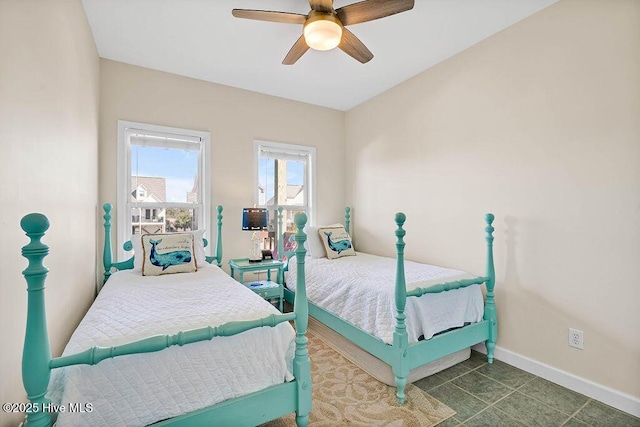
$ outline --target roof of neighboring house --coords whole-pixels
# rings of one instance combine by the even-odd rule
[[[140,186],[144,187],[147,193],[147,197],[153,196],[161,202],[166,202],[166,179],[163,177],[161,177],[132,176],[131,187],[132,197],[132,201],[136,201],[135,194],[136,189]]]
[[[300,193],[303,189],[303,185],[287,185],[287,193],[286,197],[288,201],[289,200],[296,198]],[[270,198],[266,203],[266,205],[274,204],[274,197]]]

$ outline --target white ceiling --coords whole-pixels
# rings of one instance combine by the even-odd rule
[[[307,14],[310,6],[306,0],[82,0],[100,57],[194,78],[345,111],[400,83],[557,1],[553,0],[415,0],[415,9],[378,20],[348,27],[376,55],[368,64],[361,64],[338,49],[326,52],[309,50],[294,66],[284,66],[281,62],[302,31],[302,26],[233,18],[231,14],[233,8],[272,10]],[[335,9],[358,0],[335,0]]]

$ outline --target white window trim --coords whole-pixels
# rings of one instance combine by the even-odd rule
[[[131,257],[124,252],[123,245],[131,236],[131,227],[127,227],[127,214],[130,219],[131,213],[126,209],[129,184],[128,180],[131,173],[131,158],[130,147],[127,143],[126,131],[131,128],[148,131],[193,136],[201,139],[203,146],[203,154],[200,158],[200,178],[201,198],[203,209],[199,226],[205,229],[204,237],[211,241],[211,232],[210,228],[211,220],[210,187],[210,164],[208,160],[211,136],[209,132],[191,130],[130,121],[118,120],[117,171],[117,248],[116,257],[120,262]],[[149,203],[148,208],[160,207],[160,205]],[[211,244],[206,249],[207,255],[211,253]],[[185,202],[184,207],[188,208],[194,205]]]
[[[254,192],[254,204],[259,200],[258,188],[259,184],[258,168],[260,155],[260,151],[265,148],[270,148],[276,151],[288,152],[290,153],[301,152],[308,155],[308,164],[306,170],[308,187],[305,192],[305,196],[307,199],[308,210],[307,215],[307,225],[314,224],[316,201],[316,192],[315,188],[316,178],[316,147],[261,140],[254,140],[253,172],[254,176],[253,184]],[[263,208],[268,206],[259,206]]]

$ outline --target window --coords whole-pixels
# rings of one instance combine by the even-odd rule
[[[254,141],[255,155],[255,169],[256,173],[254,203],[259,207],[266,207],[269,211],[269,230],[261,233],[262,248],[277,252],[279,238],[283,231],[277,229],[278,223],[277,208],[283,207],[283,226],[285,234],[285,248],[289,250],[288,234],[295,232],[295,224],[293,220],[295,213],[302,212],[306,213],[310,222],[314,214],[315,196],[313,187],[315,168],[315,148],[297,145],[260,141]]]
[[[126,256],[121,245],[135,233],[149,234],[190,230],[209,229],[210,207],[207,155],[209,147],[210,133],[123,121],[118,121],[118,258],[122,260]]]

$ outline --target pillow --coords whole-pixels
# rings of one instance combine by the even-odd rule
[[[194,239],[196,262],[197,267],[200,268],[207,266],[203,237],[204,237],[204,230],[197,230],[193,231],[188,231],[177,234],[193,234]],[[141,234],[133,234],[130,240],[133,246],[134,257],[134,266],[133,271],[142,272],[142,255],[143,251],[141,239]],[[165,234],[171,234],[170,232]]]
[[[307,250],[309,251],[309,255],[313,258],[322,258],[326,257],[325,248],[321,238],[318,232],[319,228],[336,227],[342,227],[342,224],[338,223],[333,224],[325,226],[309,226],[305,227],[304,231],[307,235]]]
[[[330,227],[320,228],[318,231],[319,236],[324,246],[327,258],[334,259],[345,256],[356,255],[349,235],[346,231],[344,227],[340,226],[338,227]]]
[[[197,271],[194,240],[194,235],[190,233],[173,233],[169,234],[146,234],[141,237],[143,251],[142,276],[155,276],[165,274],[191,272]]]

